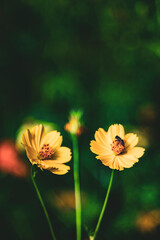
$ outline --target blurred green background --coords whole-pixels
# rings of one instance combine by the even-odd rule
[[[94,132],[100,127],[107,129],[112,123],[119,123],[123,124],[127,132],[136,132],[140,138],[139,145],[146,148],[146,153],[134,167],[121,172],[116,171],[112,189],[107,208],[97,239],[103,240],[138,239],[136,240],[151,239],[156,240],[160,238],[160,170],[159,134],[160,100],[159,96],[160,84],[160,1],[151,0],[107,0],[83,0],[79,1],[67,0],[0,0],[0,77],[1,81],[0,90],[1,128],[0,135],[1,139],[0,152],[0,240],[20,240],[51,239],[48,226],[30,179],[30,164],[24,152],[18,152],[14,147],[18,129],[26,122],[38,122],[53,123],[53,128],[61,132],[64,138],[63,145],[72,147],[69,135],[64,131],[64,126],[67,121],[70,110],[81,108],[84,112],[83,120],[85,124],[85,131],[79,139],[80,155],[80,170],[82,197],[83,240],[87,240],[87,233],[94,230],[104,199],[109,181],[111,170],[100,163],[90,151],[89,143],[94,137]],[[75,221],[73,171],[73,162],[70,161],[71,171],[63,176],[57,176],[46,171],[38,173],[37,181],[53,224],[57,239],[75,240]],[[18,162],[13,164],[13,159]]]

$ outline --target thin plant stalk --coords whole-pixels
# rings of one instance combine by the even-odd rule
[[[37,185],[35,179],[36,173],[36,171],[33,164],[32,168],[32,172],[31,176],[32,180],[34,186],[38,197],[42,207],[48,223],[51,234],[53,240],[57,240],[56,239],[52,226],[49,216],[44,203],[40,193]]]
[[[92,240],[95,240],[96,236],[98,231],[103,217],[105,210],[108,200],[108,199],[110,192],[112,184],[114,172],[114,170],[113,168],[111,175],[109,184],[105,199],[101,212],[99,217],[98,222],[96,226],[96,228],[94,232],[94,234],[92,238]]]
[[[75,196],[76,214],[76,226],[77,240],[81,240],[81,200],[80,189],[79,172],[79,154],[78,143],[77,136],[75,134],[71,134],[72,138],[73,150],[73,162],[74,174],[74,178]]]

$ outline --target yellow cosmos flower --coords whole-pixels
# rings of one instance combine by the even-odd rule
[[[91,146],[90,148],[92,152],[98,155],[96,158],[101,160],[104,165],[110,167],[111,169],[124,170],[124,168],[129,168],[133,166],[144,153],[145,149],[141,147],[134,147],[136,146],[138,142],[138,137],[135,135],[137,134],[129,133],[125,135],[124,127],[120,124],[114,124],[109,127],[108,132],[101,128],[98,129],[95,134],[95,140],[97,141],[91,141]]]
[[[47,133],[56,129],[57,128],[56,124],[55,124],[51,122],[47,122],[43,121],[44,122],[34,119],[31,118],[31,119],[26,120],[25,123],[20,126],[17,132],[16,141],[15,145],[17,150],[20,152],[24,151],[24,147],[22,145],[22,136],[25,130],[30,129],[31,129],[36,125],[38,125],[42,123],[43,127],[44,126],[46,134]]]
[[[46,169],[50,171],[55,174],[60,175],[66,174],[70,168],[70,167],[64,164],[65,163],[70,161],[71,159],[71,152],[69,148],[65,147],[61,147],[62,141],[62,137],[59,132],[55,131],[48,132],[45,136],[44,126],[42,125],[37,125],[30,130],[29,129],[23,134],[22,139],[27,155],[29,159],[32,164],[35,164],[42,169]]]

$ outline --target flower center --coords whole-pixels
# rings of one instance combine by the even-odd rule
[[[48,145],[50,144],[43,144],[43,145],[40,150],[39,153],[39,155],[38,155],[40,159],[43,159],[41,160],[51,158],[54,153],[54,150]]]
[[[115,139],[111,145],[111,148],[113,152],[117,155],[121,153],[124,149],[125,148],[124,141],[118,136],[116,136]]]

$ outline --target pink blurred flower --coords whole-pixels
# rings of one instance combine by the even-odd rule
[[[19,156],[14,144],[11,140],[6,140],[0,143],[0,171],[6,173],[13,175],[17,177],[26,177],[28,173],[28,169],[27,166]]]

